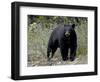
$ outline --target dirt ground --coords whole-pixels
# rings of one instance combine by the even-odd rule
[[[87,58],[88,59],[87,55],[81,55],[77,56],[75,60],[73,61],[68,60],[66,61],[62,61],[61,54],[57,54],[60,53],[59,49],[55,54],[53,58],[49,61],[48,61],[46,56],[40,57],[35,57],[39,59],[40,60],[30,60],[32,61],[28,62],[27,66],[29,67],[40,66],[49,66],[62,65],[74,65],[85,64],[89,63],[88,62]]]

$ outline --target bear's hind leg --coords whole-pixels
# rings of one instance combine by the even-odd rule
[[[50,55],[51,51],[51,48],[48,48],[47,51],[47,57],[49,61],[50,59],[50,57],[51,53]]]
[[[52,49],[52,53],[51,57],[52,59],[57,49],[57,47],[55,47]]]

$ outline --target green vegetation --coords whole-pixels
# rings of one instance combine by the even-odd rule
[[[58,26],[58,25],[69,24],[69,25],[74,23],[75,25],[76,23],[76,29],[75,29],[77,34],[78,42],[77,41],[78,45],[77,52],[77,57],[82,56],[87,56],[87,43],[88,37],[87,39],[87,34],[88,30],[87,32],[88,21],[86,17],[76,17],[54,16],[44,16],[32,15],[28,15],[28,32],[27,30],[28,36],[27,34],[28,38],[28,62],[28,66],[39,66],[50,65],[49,63],[48,65],[47,58],[47,46],[48,40],[52,31],[54,31],[52,30]],[[53,61],[52,65],[56,65],[61,61],[61,57],[59,49],[58,49],[54,56],[55,57],[51,60]],[[84,64],[84,61],[87,61],[87,57],[86,59],[80,64]],[[62,64],[61,62],[60,64]]]

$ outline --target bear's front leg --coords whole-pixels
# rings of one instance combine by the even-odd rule
[[[62,59],[64,61],[68,60],[68,48],[65,48],[65,47],[61,45],[60,48]]]
[[[70,50],[70,60],[73,61],[75,60],[76,54],[76,47],[71,47]]]

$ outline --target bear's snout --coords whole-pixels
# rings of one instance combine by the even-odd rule
[[[70,35],[71,34],[67,31],[65,34],[66,37],[69,37]]]

